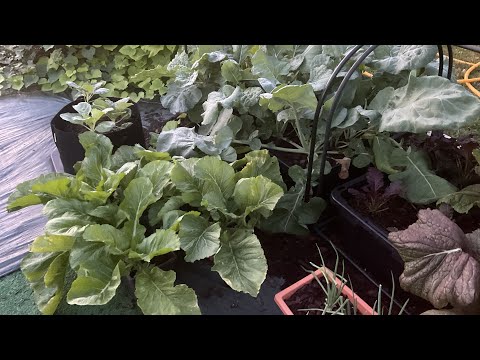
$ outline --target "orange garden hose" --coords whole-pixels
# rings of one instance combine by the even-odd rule
[[[480,62],[476,64],[457,59],[454,58],[453,61],[459,63],[468,65],[472,66],[465,72],[464,77],[464,79],[457,80],[457,83],[461,84],[465,84],[471,92],[475,94],[476,96],[480,97],[480,91],[475,88],[471,83],[476,82],[480,82],[480,77],[474,78],[469,78],[470,73],[480,66]],[[366,71],[363,71],[362,74],[370,78],[374,75]]]
[[[477,62],[479,63],[473,65],[466,71],[464,76],[464,80],[470,80],[469,77],[470,73],[474,70],[480,66],[480,62]],[[480,91],[475,88],[470,82],[465,82],[465,84],[469,89],[470,91],[479,97],[480,97]],[[480,79],[476,79],[479,80],[480,80]]]

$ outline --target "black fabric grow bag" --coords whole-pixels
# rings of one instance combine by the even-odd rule
[[[64,171],[70,174],[74,174],[73,165],[84,158],[84,150],[79,141],[78,137],[79,133],[70,130],[67,126],[69,123],[61,118],[60,114],[69,112],[74,113],[73,106],[82,100],[78,100],[63,107],[54,117],[51,122],[51,127],[53,138],[59,152],[64,169]],[[131,117],[128,121],[133,123],[128,128],[117,131],[114,131],[103,134],[111,140],[114,147],[114,151],[119,147],[123,145],[132,145],[139,144],[145,147],[145,140],[143,132],[141,117],[136,103],[130,107],[132,113]],[[119,98],[110,98],[115,101]]]

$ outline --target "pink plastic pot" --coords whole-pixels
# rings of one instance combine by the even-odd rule
[[[315,278],[313,274],[309,274],[289,287],[276,294],[274,299],[284,315],[293,315],[293,313],[285,302],[289,298],[297,291],[301,288],[311,283]],[[372,308],[349,288],[345,285],[343,285],[342,294],[348,298],[352,303],[356,303],[358,312],[363,315],[379,315]],[[316,270],[315,275],[319,278],[324,277],[324,272],[328,274],[329,278],[334,279],[333,272],[327,268],[323,267]],[[335,280],[337,288],[341,288],[342,283],[339,279],[335,277]]]

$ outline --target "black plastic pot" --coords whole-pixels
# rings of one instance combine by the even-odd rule
[[[74,174],[73,164],[84,159],[85,154],[84,150],[79,141],[78,132],[72,131],[69,123],[61,118],[59,114],[68,113],[75,113],[73,106],[82,100],[77,100],[63,107],[54,117],[51,122],[51,127],[53,138],[59,152],[61,161],[65,172],[70,174]],[[145,147],[145,141],[140,113],[136,104],[131,107],[132,113],[131,117],[128,121],[133,123],[128,128],[117,131],[113,131],[102,134],[109,138],[113,144],[114,150],[123,145],[132,145],[139,144]],[[119,98],[110,98],[115,102]],[[76,127],[81,125],[72,125]]]
[[[343,245],[346,252],[356,259],[360,265],[369,269],[370,271],[380,283],[391,283],[391,270],[396,281],[397,281],[404,268],[404,263],[400,256],[392,244],[388,239],[388,233],[386,229],[377,225],[371,220],[356,212],[348,203],[344,195],[349,187],[358,187],[366,184],[366,177],[365,175],[338,186],[332,192],[330,198],[332,204],[337,208],[339,216],[341,216],[345,225],[337,229],[343,233],[344,237]]]

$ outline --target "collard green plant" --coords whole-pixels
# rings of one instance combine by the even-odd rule
[[[117,129],[117,130],[124,129],[131,125],[131,122],[123,122],[131,117],[131,109],[128,108],[134,104],[129,102],[129,97],[113,101],[107,98],[98,98],[93,101],[92,100],[95,95],[102,95],[108,93],[108,89],[103,87],[106,83],[102,81],[94,84],[86,83],[79,85],[73,82],[69,82],[68,85],[77,91],[75,98],[82,97],[84,101],[72,106],[78,113],[64,113],[59,116],[64,120],[77,125],[81,125],[91,131],[101,133],[105,133]]]
[[[66,303],[80,305],[104,305],[113,298],[122,279],[133,277],[138,305],[145,314],[199,314],[196,293],[184,285],[174,285],[175,273],[154,266],[151,262],[155,257],[181,249],[186,251],[186,260],[191,262],[214,255],[214,270],[234,289],[256,296],[266,275],[267,263],[259,241],[253,232],[253,227],[262,219],[268,217],[283,194],[283,183],[276,160],[263,153],[250,153],[251,159],[234,167],[216,157],[194,158],[172,162],[168,154],[145,149],[140,146],[122,146],[112,155],[113,146],[107,137],[93,132],[84,132],[79,137],[86,154],[75,176],[64,174],[47,174],[19,185],[9,198],[7,210],[14,211],[34,204],[44,204],[44,213],[49,219],[45,227],[45,234],[35,239],[21,267],[34,292],[38,307],[44,314],[53,314],[66,293]],[[268,166],[259,166],[256,157],[267,157]],[[65,279],[70,271],[76,275],[70,286]]]
[[[457,188],[445,179],[434,173],[430,159],[424,150],[405,145],[396,141],[390,137],[383,134],[375,136],[372,140],[372,150],[376,168],[389,175],[389,180],[393,182],[400,181],[405,190],[403,196],[409,201],[415,204],[429,204],[455,192]]]
[[[419,211],[417,222],[411,225],[406,230],[390,233],[388,237],[395,247],[405,262],[405,267],[400,279],[400,284],[403,289],[427,300],[438,310],[450,305],[460,310],[478,312],[480,305],[479,301],[480,291],[480,229],[466,235],[454,222],[437,210],[426,209]]]

